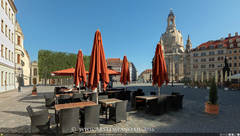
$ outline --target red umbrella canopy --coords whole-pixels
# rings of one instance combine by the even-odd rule
[[[80,49],[78,52],[76,65],[74,73],[74,83],[77,87],[79,83],[83,82],[84,86],[85,86],[87,80],[86,75],[85,67],[83,57],[82,51]]]
[[[153,62],[152,76],[153,80],[153,85],[158,84],[158,87],[161,87],[165,80],[166,84],[168,84],[169,83],[167,70],[165,61],[163,53],[162,47],[160,43],[158,43],[157,46]]]
[[[125,85],[129,82],[130,82],[130,74],[129,70],[128,61],[126,56],[124,56],[122,65],[121,69],[121,73],[120,82]]]
[[[88,87],[92,87],[91,88],[93,91],[98,86],[100,79],[103,83],[103,87],[105,91],[107,86],[107,85],[109,82],[109,76],[107,68],[107,63],[106,61],[103,47],[101,34],[99,30],[97,30],[95,34],[95,36],[92,51],[90,59],[89,75],[88,80]]]
[[[73,76],[75,69],[74,68],[70,68],[68,69],[60,70],[52,72],[51,73],[55,76]]]

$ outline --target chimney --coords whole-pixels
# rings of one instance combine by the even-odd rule
[[[228,37],[231,37],[231,33],[230,34],[229,32]]]
[[[235,36],[238,36],[238,32],[235,32]]]

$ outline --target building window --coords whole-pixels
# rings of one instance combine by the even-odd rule
[[[230,49],[229,54],[232,54],[232,51]]]
[[[206,54],[207,53],[203,52],[202,51],[201,56],[206,56]]]
[[[17,54],[17,63],[20,64],[20,54]]]
[[[222,48],[223,46],[224,45],[220,44],[219,43],[218,48]]]
[[[237,58],[237,56],[234,56],[235,61]]]
[[[9,35],[9,39],[10,41],[11,32],[10,28],[9,30],[9,34],[8,37]]]
[[[4,45],[1,45],[1,56],[4,57],[3,53]]]
[[[232,60],[232,57],[229,57],[229,60]]]
[[[210,45],[209,48],[210,49],[214,49],[214,45]]]
[[[11,17],[12,23],[14,23],[13,18],[14,17],[13,14],[13,12]]]
[[[11,10],[9,7],[9,13],[8,11],[9,14],[8,15],[10,20]]]
[[[7,25],[5,25],[5,35],[7,38]]]
[[[7,86],[7,72],[5,72],[5,86]]]
[[[4,7],[3,0],[1,0],[1,6],[4,10]]]
[[[218,54],[223,54],[223,50],[218,50]]]
[[[1,75],[1,86],[3,86],[3,74],[4,72],[2,70]]]
[[[237,50],[234,50],[234,53],[237,53]]]
[[[17,36],[17,45],[21,45],[21,37],[19,36]]]
[[[5,48],[5,59],[7,59],[7,48]]]
[[[234,67],[237,67],[237,63],[234,63]]]
[[[37,68],[34,68],[34,76],[37,76]]]
[[[232,67],[232,65],[233,64],[229,63],[229,67]]]
[[[195,58],[197,55],[198,57],[198,53],[194,53]]]
[[[1,20],[1,30],[3,34],[4,32],[3,26],[4,22],[5,21]]]
[[[12,42],[13,44],[14,37],[13,36],[13,32],[12,34]]]
[[[210,55],[215,55],[215,52],[214,51],[210,51],[209,54]]]

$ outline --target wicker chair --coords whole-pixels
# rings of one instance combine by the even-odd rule
[[[165,113],[166,112],[166,108],[167,98],[166,96],[162,96],[157,99],[152,100],[148,101],[146,110],[148,111],[146,112],[156,115],[160,115]]]
[[[60,110],[58,115],[59,117],[59,121],[60,125],[58,129],[58,134],[62,134],[71,133],[75,132],[79,130],[79,110],[81,109],[77,108],[67,108],[69,109],[64,109]]]
[[[92,93],[90,97],[90,101],[92,101],[96,103],[97,103],[97,93]]]
[[[44,95],[45,101],[45,106],[47,107],[51,107],[55,105],[55,100],[54,96],[50,96]]]
[[[72,97],[72,102],[78,102],[85,101],[83,97],[83,94],[81,93],[74,93]]]
[[[110,107],[109,112],[109,119],[115,121],[117,123],[123,120],[127,120],[127,102],[128,102],[126,99],[125,101],[119,102],[116,103],[114,107]]]
[[[50,120],[49,116],[50,117],[47,109],[35,112],[33,110],[31,106],[30,105],[26,107],[26,111],[27,110],[31,120],[31,133],[45,133],[49,132],[50,126]]]
[[[71,101],[71,96],[69,95],[64,94],[63,96],[63,94],[61,95],[60,96],[58,100],[58,104],[70,103]]]
[[[83,111],[81,109],[80,114],[81,121],[80,126],[84,128],[95,128],[100,127],[99,120],[100,105],[96,105],[92,106],[86,106]]]

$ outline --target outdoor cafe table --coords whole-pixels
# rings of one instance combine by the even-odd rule
[[[56,113],[62,109],[75,108],[79,107],[81,109],[85,109],[83,108],[87,106],[91,106],[98,105],[96,103],[91,101],[86,101],[88,102],[79,102],[73,103],[59,104],[55,104],[55,118],[59,119],[58,118],[58,113]],[[58,120],[56,120],[56,124],[58,125]]]
[[[152,100],[157,99],[163,96],[170,96],[172,95],[164,94],[159,95],[161,96],[156,95],[144,96],[136,96],[135,98],[137,103],[137,100],[143,100],[145,102],[145,106],[146,105],[148,101]]]
[[[99,100],[99,103],[104,106],[106,107],[106,122],[108,118],[107,119],[107,114],[108,108],[109,108],[111,104],[116,104],[114,103],[119,102],[123,101],[115,98],[111,98],[109,99],[105,99]]]
[[[91,101],[86,101],[88,102],[78,102],[72,103],[60,104],[56,104],[55,106],[55,110],[58,111],[62,109],[73,108],[80,107],[78,108],[82,109],[87,106],[89,106],[98,105],[96,103]]]

